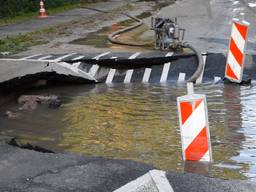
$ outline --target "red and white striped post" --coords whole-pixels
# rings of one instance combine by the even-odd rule
[[[177,98],[178,111],[179,115],[179,122],[181,134],[183,160],[188,161],[212,161],[212,152],[211,147],[209,126],[208,119],[208,115],[207,104],[205,95],[198,94],[194,94],[193,87],[193,83],[188,83],[187,88],[188,86],[188,95],[182,96]]]
[[[240,21],[237,19],[233,19],[233,22],[231,35],[229,45],[229,49],[227,59],[225,74],[225,78],[226,78],[233,82],[240,83],[242,82],[245,54],[246,45],[248,34],[250,23],[249,23],[245,21]]]

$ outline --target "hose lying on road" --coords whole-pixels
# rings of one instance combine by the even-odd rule
[[[116,44],[130,46],[137,46],[141,47],[148,46],[148,44],[141,43],[134,43],[124,42],[117,39],[116,38],[122,34],[126,33],[139,27],[143,25],[144,23],[143,21],[136,17],[129,15],[131,14],[124,13],[122,14],[130,18],[136,22],[138,23],[134,25],[133,25],[117,31],[109,35],[108,34],[108,39],[111,43]],[[94,8],[83,7],[83,8],[99,12],[104,13],[111,13],[109,12]]]
[[[124,33],[128,32],[141,26],[142,24],[143,26],[143,21],[139,19],[128,14],[122,14],[132,19],[137,22],[137,24],[123,29],[117,31],[109,35],[108,36],[108,40],[113,43],[116,44],[131,46],[138,46],[142,47],[143,46],[147,46],[147,44],[135,44],[121,41],[116,39],[116,37]],[[196,70],[192,76],[186,81],[195,83],[196,81],[200,76],[202,72],[204,67],[204,63],[203,58],[201,52],[192,46],[188,44],[184,44],[183,47],[191,49],[193,51],[197,58],[198,64],[198,66]],[[114,63],[117,67],[118,63],[123,63],[129,64],[123,60],[114,61],[112,60],[110,61],[106,60],[102,62],[100,61],[86,60],[78,60],[80,61],[75,61],[77,62],[82,61],[80,62],[85,62],[92,63],[97,62],[97,64],[102,65],[104,65],[103,66],[107,64],[109,65],[109,62]],[[162,63],[163,61],[164,60],[169,59],[174,60],[183,57],[183,55],[176,55],[177,56],[167,57],[161,60]],[[109,13],[109,12],[101,10],[94,8],[90,8],[84,7],[87,9],[88,9],[104,13]],[[187,57],[190,55],[187,54],[186,56],[185,54],[184,57]],[[145,61],[145,60],[141,62],[142,63],[146,62]],[[136,67],[140,66],[142,65],[136,65]],[[156,62],[159,60],[155,59]],[[68,61],[69,63],[71,62],[69,61]],[[135,67],[134,64],[133,67]],[[151,60],[152,62],[152,57]]]
[[[203,71],[204,65],[203,57],[202,56],[201,52],[197,50],[197,49],[192,46],[188,44],[187,44],[182,45],[186,48],[188,48],[192,50],[196,55],[198,63],[197,69],[194,73],[187,81],[187,82],[191,82],[195,83],[196,81],[200,76]]]
[[[141,26],[142,24],[143,26],[143,21],[139,19],[128,14],[123,14],[130,18],[136,21],[137,22],[138,22],[137,24],[123,29],[117,31],[109,35],[108,36],[108,40],[112,43],[121,45],[132,46],[140,46],[138,47],[149,46],[146,44],[140,43],[142,44],[137,43],[133,43],[123,42],[115,38],[120,35],[128,32]]]

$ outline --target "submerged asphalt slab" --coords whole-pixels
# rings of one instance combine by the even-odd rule
[[[147,173],[155,167],[143,164],[125,160],[117,160],[93,157],[89,157],[70,154],[43,153],[11,146],[6,144],[5,142],[0,142],[0,191],[7,192],[79,192],[111,192]],[[189,174],[167,173],[167,177],[175,192],[201,192],[205,191],[210,192],[254,192],[256,188],[256,184],[249,183],[241,181],[225,181],[206,177],[194,174]]]
[[[24,77],[30,75],[37,75],[43,73],[56,73],[56,75],[62,75],[75,77],[84,79],[90,81],[94,81],[94,78],[92,77],[88,74],[84,72],[77,69],[72,68],[72,66],[67,64],[56,62],[45,62],[33,61],[11,60],[0,60],[0,66],[1,70],[0,74],[0,83],[3,83],[12,79]]]

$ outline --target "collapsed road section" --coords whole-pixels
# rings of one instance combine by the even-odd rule
[[[146,52],[115,52],[109,51],[97,53],[70,53],[58,55],[54,54],[43,54],[31,55],[15,58],[2,58],[0,67],[4,66],[0,80],[3,92],[8,92],[9,88],[28,86],[39,86],[51,81],[56,81],[92,83],[104,83],[108,84],[117,83],[174,83],[191,82],[199,84],[204,83],[210,84],[220,82],[225,76],[225,69],[228,63],[239,75],[243,73],[251,79],[255,79],[255,55],[246,55],[245,67],[243,66],[245,56],[239,52],[244,52],[245,43],[235,45],[242,46],[237,49],[242,57],[241,62],[226,63],[231,60],[219,51],[213,53],[193,51],[193,47],[186,45],[192,52],[182,50],[186,44],[179,42],[185,38],[178,34],[184,30],[176,26],[177,22],[167,19],[158,19],[155,26],[157,40],[155,46],[161,50]],[[191,174],[181,174],[154,170],[153,166],[122,160],[112,160],[101,157],[91,157],[67,154],[60,154],[30,145],[20,145],[15,142],[8,141],[0,143],[1,160],[0,189],[4,191],[78,191],[99,192],[104,191],[127,192],[152,191],[156,192],[189,191],[218,191],[237,192],[243,191],[248,192],[255,191],[255,184],[247,182],[231,180],[227,181]],[[92,126],[84,126],[89,124],[88,119],[96,119],[101,112],[110,114],[110,121],[125,119],[125,126],[123,130],[128,130],[132,127],[131,135],[133,139],[143,140],[142,146],[145,145],[145,138],[139,138],[139,135],[145,135],[150,139],[149,151],[142,149],[143,154],[137,155],[145,159],[159,158],[151,145],[153,141],[151,135],[155,136],[150,129],[150,138],[141,126],[146,122],[128,125],[133,119],[127,120],[127,116],[138,116],[142,115],[141,119],[149,121],[154,116],[159,116],[160,122],[150,128],[154,130],[159,130],[161,124],[171,115],[175,117],[173,113],[166,115],[151,115],[150,119],[145,119],[145,104],[140,115],[134,111],[138,111],[139,101],[134,102],[135,109],[128,111],[121,111],[120,103],[117,104],[117,111],[113,110],[113,106],[101,104],[96,107],[92,106],[97,100],[104,101],[104,98],[94,96],[95,100],[85,107],[81,103],[77,104],[82,108],[78,110],[71,106],[69,110],[65,110],[66,116],[59,115],[61,120],[75,117],[76,121],[71,120],[74,124],[68,124],[71,136],[73,133],[72,143],[76,143],[78,134],[84,141],[87,136],[100,138],[101,134],[106,139],[116,136],[120,139],[127,141],[127,135],[121,136],[112,132],[108,135],[104,132],[113,131],[115,127],[112,123],[99,121],[104,127],[96,126],[96,120]],[[93,147],[93,152],[102,150],[104,155],[115,143],[111,140],[109,145],[93,138],[93,144],[77,143],[85,148]],[[196,102],[189,101],[188,106],[183,115],[188,119],[192,116],[187,128],[193,127],[192,123],[199,122],[200,117],[194,117],[192,112],[198,108],[204,108]],[[121,143],[117,142],[117,147],[113,149],[115,157],[118,153],[127,152],[133,154],[130,148],[141,148],[136,141],[130,143],[135,144],[123,149],[120,147]],[[221,100],[227,106],[223,114],[237,117],[240,112],[234,112],[235,108],[242,111],[239,106],[228,106],[228,102]],[[190,140],[187,144],[193,144],[195,140],[198,147],[191,145],[196,152],[202,143],[199,136]],[[167,143],[166,148],[172,148],[177,152],[179,148],[177,144],[169,143],[170,138],[164,139],[163,143]],[[225,137],[214,133],[213,138],[218,148]],[[201,169],[196,166],[202,162],[196,162],[191,166],[187,165],[187,169]],[[169,151],[163,154],[166,162],[174,152]],[[96,114],[84,113],[83,109],[90,109],[91,105]],[[76,129],[78,125],[77,120],[85,129],[80,132]],[[220,145],[240,148],[237,143],[233,146],[226,142]],[[234,64],[238,64],[246,68],[242,73]],[[166,89],[163,95],[173,99],[174,95],[168,95]],[[171,107],[161,98],[162,103],[161,108],[164,106]],[[230,159],[235,156],[230,154],[221,158]],[[241,131],[242,124],[231,122],[238,125],[238,131]],[[233,139],[242,143],[243,137]],[[99,107],[104,106],[111,106],[106,110]],[[32,112],[20,117],[32,116]],[[119,33],[113,33],[112,39],[116,37]],[[161,147],[159,151],[164,147],[157,141],[157,145]],[[220,96],[223,97],[221,90],[217,90]],[[184,0],[185,4],[191,5],[189,1]],[[125,103],[124,108],[129,108],[129,104]],[[179,165],[174,160],[174,168]],[[61,145],[54,139],[55,145]],[[202,42],[208,37],[201,37]],[[160,112],[159,105],[155,111]],[[122,104],[125,100],[122,93]],[[114,101],[107,99],[108,104]],[[218,152],[223,153],[223,147]],[[86,102],[91,98],[85,97]],[[216,112],[216,103],[213,108]],[[145,103],[145,98],[140,98]],[[88,127],[93,130],[88,132]],[[62,134],[61,138],[68,135]],[[218,159],[216,154],[213,159]],[[172,124],[168,122],[168,128]],[[119,123],[116,127],[122,127]],[[135,155],[129,158],[135,159]],[[211,94],[215,97],[212,89]],[[231,129],[232,135],[235,130]],[[136,129],[142,133],[134,131]],[[8,129],[5,133],[10,133]]]
[[[111,83],[124,83],[141,82],[145,83],[174,82],[183,82],[190,79],[196,71],[198,67],[198,61],[194,53],[181,54],[165,51],[155,51],[153,52],[134,52],[112,52],[94,53],[80,54],[50,55],[34,55],[12,59],[0,59],[1,63],[16,63],[12,66],[22,67],[17,63],[27,63],[26,69],[32,67],[32,74],[41,70],[50,72],[52,70],[51,66],[54,66],[58,70],[64,70],[74,76],[76,76],[96,82]],[[203,68],[196,80],[197,82],[204,83],[210,82],[215,83],[223,79],[225,75],[226,57],[223,53],[206,53],[202,55],[204,61]],[[256,55],[248,55],[246,56],[244,73],[252,79],[255,79],[256,69],[255,65],[253,65],[256,61]],[[63,58],[57,61],[56,58]],[[46,66],[50,63],[48,67]],[[30,72],[26,70],[29,74]]]
[[[83,71],[73,67],[69,64],[58,62],[48,62],[40,60],[36,61],[23,60],[9,59],[5,59],[0,61],[1,73],[0,81],[1,87],[1,93],[6,93],[13,89],[21,89],[19,90],[40,86],[40,83],[46,84],[50,82],[60,82],[64,83],[72,82],[83,83],[96,82],[96,79],[91,76]]]

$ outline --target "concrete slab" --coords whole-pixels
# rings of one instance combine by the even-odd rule
[[[53,63],[45,62],[33,61],[13,60],[9,59],[11,60],[5,59],[7,60],[1,60],[0,63],[1,74],[0,77],[0,83],[11,80],[15,78],[19,78],[23,77],[27,75],[34,75],[39,73],[54,72],[57,74],[62,75],[71,76],[85,79],[89,81],[96,81],[93,77],[86,73],[68,64],[64,63],[52,62]]]
[[[173,190],[167,178],[166,179],[166,174],[164,171],[156,170],[151,170],[146,174],[129,183],[118,189],[113,192],[173,192]]]

